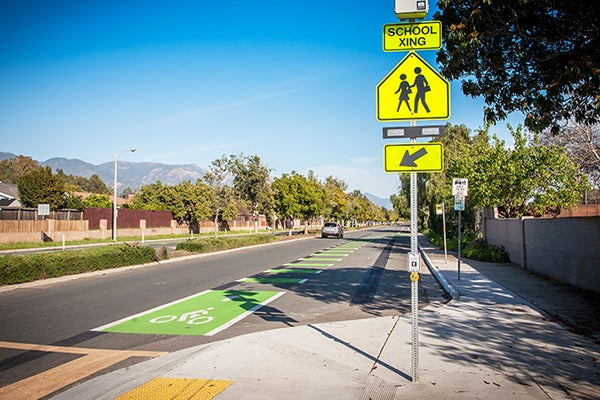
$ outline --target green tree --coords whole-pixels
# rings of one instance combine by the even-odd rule
[[[54,210],[61,208],[64,202],[64,182],[58,176],[53,174],[51,167],[47,166],[42,167],[40,166],[22,175],[18,180],[18,190],[21,203],[26,207],[37,207],[38,204],[50,204],[50,208]]]
[[[233,186],[239,199],[246,204],[254,219],[255,232],[258,232],[258,219],[261,212],[268,215],[273,208],[273,195],[269,179],[270,169],[264,165],[258,155],[248,156],[242,154],[238,156],[232,155],[228,158],[228,169],[233,175]]]
[[[560,135],[553,135],[548,131],[544,131],[540,136],[541,143],[547,145],[553,145],[564,148],[569,158],[573,160],[580,166],[581,170],[587,177],[594,188],[600,188],[600,125],[593,126],[589,125],[570,124],[562,129]]]
[[[447,124],[444,136],[436,139],[444,144],[444,158],[445,168],[443,172],[428,174],[418,174],[418,196],[419,224],[421,228],[429,227],[439,232],[443,229],[441,217],[435,214],[435,205],[444,202],[447,210],[451,210],[454,199],[451,191],[453,178],[460,177],[469,179],[469,190],[463,215],[463,226],[468,231],[475,231],[476,211],[482,208],[497,206],[500,215],[504,217],[534,216],[557,213],[563,208],[572,206],[580,200],[584,191],[589,187],[585,175],[579,171],[579,167],[563,148],[552,145],[543,145],[535,134],[528,138],[521,127],[511,130],[515,144],[513,148],[507,148],[504,142],[489,134],[487,130],[477,131],[474,135],[464,126],[454,126]],[[407,216],[409,205],[409,174],[401,174],[401,193],[391,198],[395,208],[402,216]],[[451,236],[456,226],[456,212],[446,212],[448,232]]]
[[[66,175],[62,169],[57,169],[56,174],[65,182],[65,189],[69,192],[86,192],[100,194],[110,194],[112,191],[108,188],[97,174],[93,174],[89,179],[81,176],[71,175]]]
[[[298,218],[305,222],[305,231],[307,230],[308,222],[310,219],[319,215],[323,207],[322,189],[312,174],[310,179],[293,171],[289,174],[284,174],[279,178],[275,178],[272,184],[274,195],[274,203],[277,214],[283,219],[293,219]],[[291,227],[288,235],[291,235]]]
[[[401,194],[391,194],[390,199],[394,211],[398,217],[403,218],[410,219],[410,200],[405,195]]]
[[[169,198],[171,190],[168,185],[164,185],[161,181],[156,181],[155,183],[142,186],[131,205],[131,208],[153,210],[169,210]]]
[[[62,208],[80,210],[84,210],[85,206],[84,202],[81,196],[78,196],[68,192],[64,194],[63,199],[63,203],[61,207]]]
[[[102,181],[98,174],[92,174],[86,183],[84,187],[81,187],[86,191],[91,193],[102,194],[110,194],[111,192],[110,188]]]
[[[349,195],[345,192],[347,189],[347,185],[343,180],[332,177],[334,176],[330,176],[325,179],[323,187],[324,193],[323,197],[324,203],[324,217],[329,220],[333,220],[342,221],[342,222],[348,218],[349,210]]]
[[[520,127],[512,132],[515,144],[513,149],[505,149],[500,141],[494,137],[493,145],[488,147],[486,151],[476,150],[484,148],[484,143],[476,144],[474,150],[481,155],[474,160],[475,166],[472,170],[473,190],[469,187],[469,193],[478,207],[497,205],[500,213],[507,217],[517,217],[526,215],[537,216],[549,213],[558,214],[561,208],[573,206],[581,200],[583,192],[589,187],[586,176],[579,171],[579,167],[569,158],[563,149],[556,146],[543,146],[536,135],[528,139]],[[484,182],[480,189],[479,182]]]
[[[153,184],[142,186],[133,203],[131,208],[157,210],[168,210],[172,212],[175,219],[180,222],[187,222],[192,230],[193,225],[202,220],[209,219],[212,214],[208,205],[210,202],[210,188],[199,180],[194,185],[189,181],[185,181],[175,186],[164,185],[159,180]]]
[[[513,0],[496,1],[474,0],[440,0],[438,4],[441,11],[433,17],[442,22],[444,45],[438,54],[437,60],[442,66],[441,73],[451,80],[462,79],[462,88],[464,93],[471,96],[483,96],[487,106],[484,112],[486,121],[493,123],[503,119],[512,111],[519,111],[526,115],[525,125],[533,131],[541,131],[549,126],[557,134],[562,122],[572,119],[580,123],[594,124],[600,122],[600,99],[598,92],[600,81],[600,6],[597,1]]]
[[[361,224],[367,221],[371,221],[376,219],[377,215],[372,206],[373,204],[366,196],[362,194],[360,190],[355,190],[349,194],[350,198],[349,205],[349,218],[356,224]]]
[[[95,208],[112,208],[113,204],[108,195],[102,194],[94,194],[96,195],[91,195],[87,197],[83,200],[84,207]]]
[[[18,183],[19,178],[23,175],[30,172],[35,169],[39,168],[39,163],[30,157],[21,155],[8,159],[0,160],[0,181],[7,183]]]
[[[220,221],[230,219],[236,219],[238,212],[235,202],[235,191],[229,186],[226,183],[230,175],[228,167],[229,163],[227,157],[223,157],[213,161],[209,167],[209,171],[205,174],[204,179],[208,187],[210,200],[209,207],[211,211],[215,229],[214,232],[214,237],[217,237],[218,230]]]

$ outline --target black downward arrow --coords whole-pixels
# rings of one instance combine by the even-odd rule
[[[409,150],[406,150],[400,164],[401,167],[418,167],[415,163],[415,161],[424,156],[427,154],[427,150],[423,147],[411,155],[410,153],[409,155]]]

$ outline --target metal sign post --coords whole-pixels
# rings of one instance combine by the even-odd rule
[[[461,264],[461,213],[465,208],[465,198],[468,194],[468,179],[464,178],[453,178],[452,191],[455,198],[454,204],[454,208],[458,213],[458,276],[458,280],[460,280]]]
[[[442,202],[441,204],[436,204],[436,215],[442,215],[443,223],[443,229],[444,245],[444,249],[445,263],[447,263],[447,240],[446,229],[445,208],[445,203]]]
[[[460,280],[461,264],[461,211],[459,208],[458,213],[458,280]]]
[[[42,216],[41,242],[45,241],[44,229],[45,221],[45,216],[49,216],[50,214],[50,205],[48,204],[38,204],[38,216]]]
[[[454,209],[456,211],[458,211],[458,268],[458,280],[460,280],[461,255],[461,213],[464,209],[465,200],[464,196],[458,195],[455,196]]]
[[[383,33],[384,51],[410,51],[376,86],[376,118],[380,121],[410,121],[410,127],[395,127],[383,128],[383,139],[410,138],[410,145],[398,144],[384,146],[384,171],[390,173],[410,173],[410,241],[411,247],[408,256],[408,272],[410,272],[411,290],[412,383],[418,381],[418,286],[420,267],[420,258],[417,239],[418,231],[417,172],[443,172],[443,147],[441,143],[417,143],[416,138],[442,136],[444,132],[444,126],[439,125],[416,127],[416,120],[425,120],[448,119],[450,115],[450,83],[436,70],[413,50],[436,49],[441,47],[441,25],[436,20],[415,24],[414,19],[423,19],[428,12],[428,0],[395,0],[394,11],[398,18],[413,20],[407,24],[389,24],[384,26]]]
[[[413,271],[411,274],[411,325],[412,361],[412,381],[415,382],[418,380],[418,287],[419,271]],[[417,222],[418,218],[417,189],[418,189],[417,172],[410,172],[410,196],[411,218],[411,256],[418,255],[418,242],[417,235],[418,226]],[[415,138],[411,138],[411,143],[417,142]]]

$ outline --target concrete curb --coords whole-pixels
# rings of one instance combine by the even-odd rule
[[[419,243],[418,248],[428,268],[443,288],[451,297],[453,301],[458,301],[460,297],[460,293],[449,281],[433,264],[424,250]]]

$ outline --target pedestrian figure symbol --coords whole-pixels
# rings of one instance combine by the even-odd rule
[[[395,121],[429,119],[447,119],[450,115],[450,84],[444,77],[415,52],[410,52],[395,66],[377,86],[376,90],[377,98],[376,116],[379,121]]]
[[[412,92],[410,84],[406,81],[406,77],[405,73],[400,75],[401,82],[399,87],[395,94],[399,93],[399,101],[398,106],[396,111],[399,112],[403,102],[405,102],[408,110],[412,112],[409,102],[409,96]]]
[[[421,74],[422,70],[419,66],[414,69],[415,77],[414,82],[411,86],[408,82],[406,74],[401,74],[400,77],[401,82],[395,94],[399,93],[398,102],[398,106],[396,112],[399,112],[404,102],[410,113],[415,114],[419,112],[419,103],[421,103],[428,114],[430,110],[426,102],[426,93],[431,90],[426,78]],[[414,112],[411,108],[409,102],[413,87],[416,88],[416,93],[414,99]]]
[[[431,89],[425,77],[421,73],[421,68],[417,66],[414,70],[416,77],[413,86],[417,88],[417,92],[414,101],[414,113],[418,113],[419,102],[421,102],[427,113],[431,112],[425,100],[425,94],[431,90]]]

